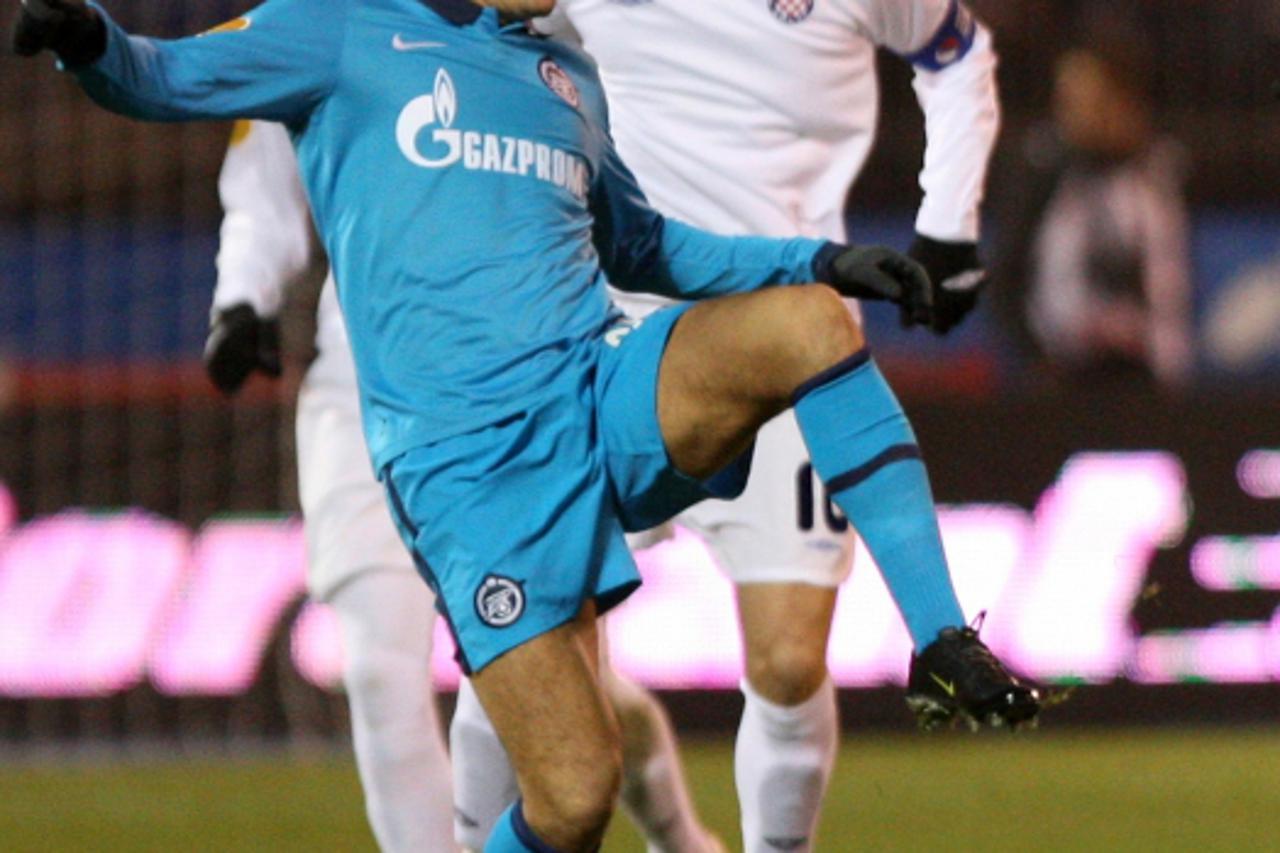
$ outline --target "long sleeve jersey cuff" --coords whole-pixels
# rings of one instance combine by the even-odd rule
[[[757,237],[716,237],[668,219],[663,241],[665,267],[668,294],[677,298],[696,299],[754,290],[766,286],[809,282],[813,280],[814,259],[826,242],[801,237],[783,240]]]
[[[813,281],[818,282],[831,282],[833,277],[832,266],[836,257],[848,247],[834,242],[826,242],[818,250],[814,256],[811,265]]]

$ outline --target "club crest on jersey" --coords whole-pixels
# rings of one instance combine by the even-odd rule
[[[814,8],[815,0],[769,0],[769,9],[777,19],[785,23],[792,24],[801,22],[810,16]]]
[[[520,583],[512,579],[496,575],[489,575],[482,582],[475,595],[475,608],[478,616],[488,627],[503,628],[512,625],[522,616],[525,609],[525,596]]]
[[[563,69],[549,57],[544,57],[539,63],[538,67],[539,75],[548,88],[576,109],[580,107],[581,101],[580,93],[573,81]]]

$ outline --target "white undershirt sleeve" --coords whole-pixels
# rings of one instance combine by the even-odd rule
[[[997,62],[990,33],[978,23],[972,45],[963,58],[937,72],[917,66],[914,82],[915,92],[925,117],[927,142],[923,167],[919,178],[924,197],[916,219],[916,232],[935,239],[956,242],[977,241],[980,229],[980,211],[989,160],[998,134],[1000,114],[996,74]]]
[[[926,122],[927,147],[919,179],[924,196],[916,221],[916,232],[940,240],[955,242],[976,241],[979,235],[979,213],[988,165],[999,127],[999,101],[995,74],[996,58],[990,33],[976,19],[961,0],[860,0],[867,34],[876,44],[897,54],[915,67],[914,88]]]
[[[213,312],[241,303],[248,302],[261,317],[272,317],[279,312],[287,284],[307,267],[314,247],[309,206],[299,177],[297,160],[284,126],[255,120],[246,126],[238,124],[221,170],[218,188],[224,211],[217,262],[218,277],[213,300]]]

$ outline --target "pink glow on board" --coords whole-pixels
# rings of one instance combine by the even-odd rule
[[[230,521],[209,522],[200,532],[192,554],[192,572],[173,617],[151,661],[152,680],[159,691],[169,694],[227,695],[242,692],[252,683],[268,642],[284,608],[303,592],[305,577],[305,548],[300,522],[266,520]]]
[[[1228,623],[1201,630],[1162,633],[1139,638],[1128,674],[1132,680],[1143,683],[1163,684],[1207,679],[1217,683],[1249,683],[1264,682],[1280,676],[1274,666],[1277,653],[1271,648],[1275,638],[1273,628],[1265,623]]]
[[[1001,639],[1013,665],[1034,676],[1078,678],[1104,682],[1122,673],[1134,640],[1128,617],[1140,593],[1152,554],[1158,545],[1176,543],[1186,526],[1185,476],[1179,459],[1170,454],[1153,452],[1124,454],[1083,453],[1070,458],[1055,484],[1043,496],[1035,511],[1035,531],[1007,599],[1017,624]]]
[[[1280,499],[1280,450],[1270,449],[1258,449],[1246,453],[1237,464],[1236,473],[1237,481],[1242,491],[1254,498],[1263,499]]]
[[[693,533],[677,527],[674,537],[638,553],[637,560],[645,583],[631,598],[608,617],[608,635],[614,667],[644,683],[663,688],[736,687],[740,676],[740,653],[732,587],[715,566],[711,553]]]
[[[309,601],[300,612],[291,630],[291,654],[294,665],[301,676],[313,684],[328,689],[341,689],[343,657],[338,616],[333,608],[325,604]]]
[[[1248,589],[1280,589],[1280,536],[1252,536],[1248,537],[1207,537],[1197,542],[1191,554],[1191,573],[1200,585],[1210,590],[1229,591]]]
[[[31,523],[9,536],[0,559],[0,695],[42,697],[107,695],[138,684],[144,676],[146,659],[186,564],[190,535],[178,524],[137,511],[99,516],[72,510]]]
[[[0,482],[0,546],[3,539],[17,521],[17,502],[4,484]]]
[[[309,682],[324,689],[337,690],[342,688],[343,653],[339,620],[335,610],[326,603],[307,602],[292,629],[291,648],[295,668]],[[454,645],[443,620],[437,618],[433,638],[432,657],[428,666],[436,689],[451,689],[456,687],[460,679],[460,671],[453,659]]]
[[[97,515],[71,511],[14,528],[0,543],[0,696],[96,696],[127,689],[149,675],[157,690],[174,695],[228,695],[250,686],[286,607],[304,591],[305,549],[297,520],[225,520],[207,524],[194,539],[177,524],[138,512]],[[959,597],[969,618],[987,610],[983,637],[1016,666],[1039,678],[1102,681],[1125,676],[1147,683],[1187,680],[1246,682],[1280,679],[1280,609],[1269,623],[1221,624],[1208,629],[1135,637],[1130,618],[1155,548],[1178,541],[1185,528],[1188,500],[1182,466],[1174,456],[1156,453],[1077,454],[1031,513],[1006,505],[941,507],[940,524]],[[608,629],[615,666],[645,683],[664,688],[735,688],[742,673],[733,592],[698,536],[678,528],[674,537],[637,555],[647,584],[610,618]],[[833,627],[830,662],[836,682],[846,687],[902,683],[911,648],[905,630],[872,560],[859,545],[852,578],[841,591]],[[1200,585],[1219,592],[1250,588],[1280,589],[1280,537],[1204,537],[1193,549],[1190,570]],[[339,685],[342,661],[337,619],[327,607],[308,604],[289,628],[294,665],[306,680],[328,689]],[[453,687],[459,678],[446,628],[439,623],[431,665],[438,686]],[[4,524],[7,493],[0,487],[0,524]]]

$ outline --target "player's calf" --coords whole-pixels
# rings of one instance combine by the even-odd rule
[[[500,820],[485,849],[504,852],[541,849],[537,844],[565,853],[597,850],[606,828],[621,784],[621,747],[616,725],[597,681],[595,662],[594,606],[588,605],[578,618],[510,650],[473,675],[471,681],[513,764],[523,799]]]

